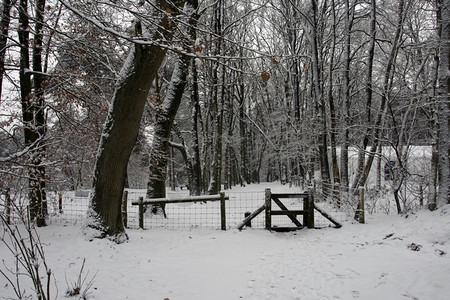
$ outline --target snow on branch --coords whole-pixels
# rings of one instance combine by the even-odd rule
[[[178,49],[173,49],[168,43],[168,41],[161,40],[143,36],[129,36],[118,31],[110,27],[106,26],[94,18],[87,15],[83,12],[77,9],[69,4],[63,0],[59,1],[68,9],[81,18],[87,21],[105,32],[135,44],[151,46],[156,46],[177,52],[179,52]],[[184,53],[183,54],[187,55],[196,56],[194,54]]]
[[[30,150],[35,149],[35,146],[43,139],[39,139],[34,142],[20,151],[17,152],[10,155],[6,157],[0,157],[0,162],[9,162],[17,159],[23,156],[29,152]]]
[[[232,45],[236,45],[253,54],[253,56],[230,55],[218,54],[211,54],[199,57],[198,53],[194,53],[187,51],[181,47],[174,46],[168,41],[161,39],[157,39],[140,35],[136,36],[129,36],[101,23],[101,22],[69,4],[66,0],[59,0],[65,7],[81,18],[87,21],[105,32],[135,44],[150,46],[155,46],[200,60],[208,60],[217,62],[220,64],[224,64],[229,68],[236,71],[241,71],[243,70],[234,69],[228,62],[232,60],[250,60],[263,59],[269,57],[273,57],[273,55],[242,44],[238,41],[233,40],[223,35],[219,35],[199,26],[195,26],[197,33],[206,34],[214,38],[223,40]],[[177,18],[176,22],[188,26],[193,26],[186,22],[183,18]],[[235,24],[234,23],[227,25],[226,31],[232,28]],[[157,9],[161,13],[168,13],[159,9]],[[204,9],[203,12],[199,12],[198,15],[202,14],[207,9]],[[132,14],[136,14],[136,12],[128,11]],[[259,8],[265,7],[262,4]],[[156,27],[155,31],[159,31]],[[254,9],[253,12],[258,10]]]
[[[258,130],[263,136],[271,145],[276,152],[278,152],[280,151],[272,141],[267,135],[259,126],[254,120],[250,118],[250,116],[246,113],[244,112],[245,115],[249,120]]]

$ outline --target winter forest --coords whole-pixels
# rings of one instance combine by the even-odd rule
[[[220,190],[262,181],[311,182],[325,196],[340,201],[367,184],[369,172],[376,172],[376,179],[367,187],[381,191],[383,176],[393,175],[387,186],[393,192],[398,212],[411,210],[409,199],[414,196],[431,209],[449,203],[449,21],[449,2],[441,0],[355,1],[344,0],[278,1],[86,1],[4,0],[2,4],[0,45],[1,95],[0,169],[1,187],[28,198],[31,218],[44,225],[46,193],[57,190],[92,189],[92,217],[106,234],[114,235],[124,230],[119,223],[121,197],[124,187],[147,188],[147,198],[165,197],[165,186],[187,186],[192,195],[217,194]],[[418,146],[424,147],[425,158],[419,167],[411,168],[418,160],[411,155]]]
[[[122,201],[125,188],[146,190],[146,199],[165,198],[168,190],[187,190],[190,196],[213,195],[263,182],[314,190],[316,198],[340,208],[349,203],[355,215],[359,210],[358,193],[364,187],[369,198],[378,199],[388,196],[397,214],[405,215],[423,208],[435,213],[450,203],[450,96],[450,0],[148,0],[2,0],[0,18],[0,207],[2,226],[9,226],[9,207],[26,212],[25,223],[47,227],[48,197],[62,191],[89,190],[89,205],[83,231],[95,238],[107,238],[119,244],[128,239],[122,217]],[[165,207],[152,207],[152,212],[165,215]]]

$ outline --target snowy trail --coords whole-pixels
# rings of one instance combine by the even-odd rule
[[[287,233],[274,233],[281,236],[274,237],[274,244],[261,251],[257,266],[250,279],[246,299],[349,299],[360,293],[355,290],[346,291],[342,289],[344,282],[360,275],[351,269],[337,270],[334,263],[335,259],[345,260],[342,255],[334,253],[331,245],[323,244],[324,247],[318,247],[320,241],[313,240],[309,233],[302,232],[297,234]]]
[[[346,229],[307,230],[294,233],[273,233],[266,245],[260,252],[258,261],[253,269],[249,280],[245,299],[425,299],[448,299],[450,288],[446,286],[450,279],[450,260],[448,256],[441,255],[442,251],[448,253],[450,234],[433,235],[440,231],[431,219],[423,223],[407,220],[403,223],[397,223],[395,218],[385,217],[385,223],[368,225],[347,225]],[[413,251],[407,247],[414,242],[424,246],[420,251]],[[450,229],[450,222],[446,220],[444,228]]]

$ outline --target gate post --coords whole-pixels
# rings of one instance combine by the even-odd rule
[[[266,216],[265,221],[266,225],[266,229],[270,230],[272,226],[271,225],[271,190],[270,188],[266,188],[265,193],[265,204],[266,210],[265,208]]]
[[[122,202],[122,218],[124,226],[127,227],[127,209],[128,195],[128,191],[124,191]]]
[[[314,228],[315,224],[314,223],[314,197],[313,190],[312,189],[308,190],[308,198],[304,200],[304,209],[306,212],[306,216],[305,214],[306,220],[304,218],[304,222],[308,229],[309,228]]]
[[[144,212],[143,197],[139,197],[139,227],[142,229],[144,229]]]
[[[245,219],[251,215],[251,212],[247,211],[244,215]],[[251,220],[249,220],[246,224],[245,226],[250,227],[252,227],[251,222]]]
[[[358,219],[359,223],[364,224],[365,222],[365,190],[363,186],[360,186],[359,189],[359,206],[360,208],[358,212],[357,210],[358,215]]]
[[[221,230],[226,230],[226,213],[225,198],[225,194],[226,193],[222,192],[220,194],[220,203],[221,221]]]

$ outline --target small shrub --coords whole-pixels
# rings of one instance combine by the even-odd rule
[[[83,299],[83,300],[87,299],[87,298],[90,293],[90,288],[91,290],[96,275],[94,275],[88,282],[87,280],[89,273],[86,274],[86,276],[83,276],[84,269],[85,265],[85,259],[83,259],[82,265],[76,282],[69,286],[69,284],[66,292],[66,296],[69,297],[79,297],[79,299]],[[67,283],[67,278],[66,281]]]
[[[28,297],[25,290],[21,288],[21,282],[24,277],[29,278],[32,282],[36,296],[38,300],[46,300],[50,299],[50,280],[52,275],[52,271],[47,265],[42,244],[33,223],[28,220],[22,219],[22,223],[18,225],[11,225],[9,220],[2,214],[0,214],[0,228],[2,228],[2,234],[0,240],[6,247],[14,258],[14,262],[12,266],[7,265],[3,258],[2,264],[3,269],[0,269],[0,273],[9,283],[13,289],[18,299],[23,299]],[[43,272],[46,276],[42,276]]]

